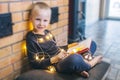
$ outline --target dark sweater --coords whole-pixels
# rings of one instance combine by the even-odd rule
[[[27,48],[28,58],[30,63],[33,68],[37,68],[41,69],[46,68],[51,65],[50,58],[55,55],[59,53],[60,51],[59,47],[57,45],[56,47],[56,43],[53,36],[50,40],[45,40],[46,34],[47,36],[50,32],[51,35],[50,31],[46,30],[44,31],[45,33],[45,35],[35,34],[31,31],[27,33],[26,40],[26,44]],[[35,55],[39,55],[39,56],[43,57],[44,54],[45,58],[45,59],[41,61],[37,61],[35,58]],[[44,39],[44,42],[40,42],[37,40],[41,38]]]

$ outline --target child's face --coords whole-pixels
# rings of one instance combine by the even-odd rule
[[[35,31],[42,33],[43,33],[45,29],[46,29],[49,24],[50,20],[50,15],[49,11],[45,10],[39,10],[37,15],[36,13],[34,16],[33,15],[31,19],[32,19],[33,24]]]

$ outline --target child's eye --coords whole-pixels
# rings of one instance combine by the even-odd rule
[[[47,22],[49,20],[44,20],[44,22]]]
[[[36,18],[36,20],[41,20],[38,18]]]

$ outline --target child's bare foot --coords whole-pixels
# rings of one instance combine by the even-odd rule
[[[89,73],[85,71],[83,71],[79,74],[82,76],[86,78],[90,77],[89,76]]]
[[[102,56],[100,55],[95,57],[90,61],[89,62],[89,63],[91,66],[92,67],[101,62],[102,60]]]

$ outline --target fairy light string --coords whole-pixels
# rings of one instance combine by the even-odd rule
[[[35,49],[37,52],[35,52],[37,53],[31,52],[34,53],[34,60],[38,62],[39,62],[43,61],[46,57],[46,56],[50,58],[50,55],[42,49],[41,45],[38,44],[43,43],[44,43],[51,40],[51,41],[56,42],[52,39],[54,38],[52,34],[51,33],[47,33],[45,36],[38,38],[40,37],[36,37],[38,36],[33,33],[35,37],[36,40],[37,38],[37,44],[41,51],[40,53],[32,42],[32,44]],[[54,66],[50,65],[52,66],[48,66],[49,71],[53,72],[56,71]],[[80,48],[75,48],[77,49],[72,49],[72,53],[76,53],[78,51],[82,49]],[[86,58],[88,58],[88,56],[83,57]],[[90,61],[92,59],[90,56]],[[62,52],[62,49],[58,49],[61,50]],[[66,52],[69,53],[69,52],[70,51]],[[56,54],[55,53],[55,55],[56,55]]]
[[[41,45],[38,44],[43,43],[44,43],[51,40],[51,41],[55,42],[53,39],[53,35],[50,33],[48,33],[44,36],[39,38],[38,36],[33,33],[35,38],[36,41],[37,39],[37,43],[35,40],[32,44],[33,46],[36,52],[36,53],[31,51],[34,51],[32,49],[30,50],[29,51],[34,54],[34,61],[39,62],[43,61],[46,57],[50,58],[50,55],[42,49]],[[52,72],[56,71],[54,66],[50,65],[49,67],[48,65],[48,70]],[[34,42],[37,44],[41,51],[42,52],[39,52],[34,44]]]

